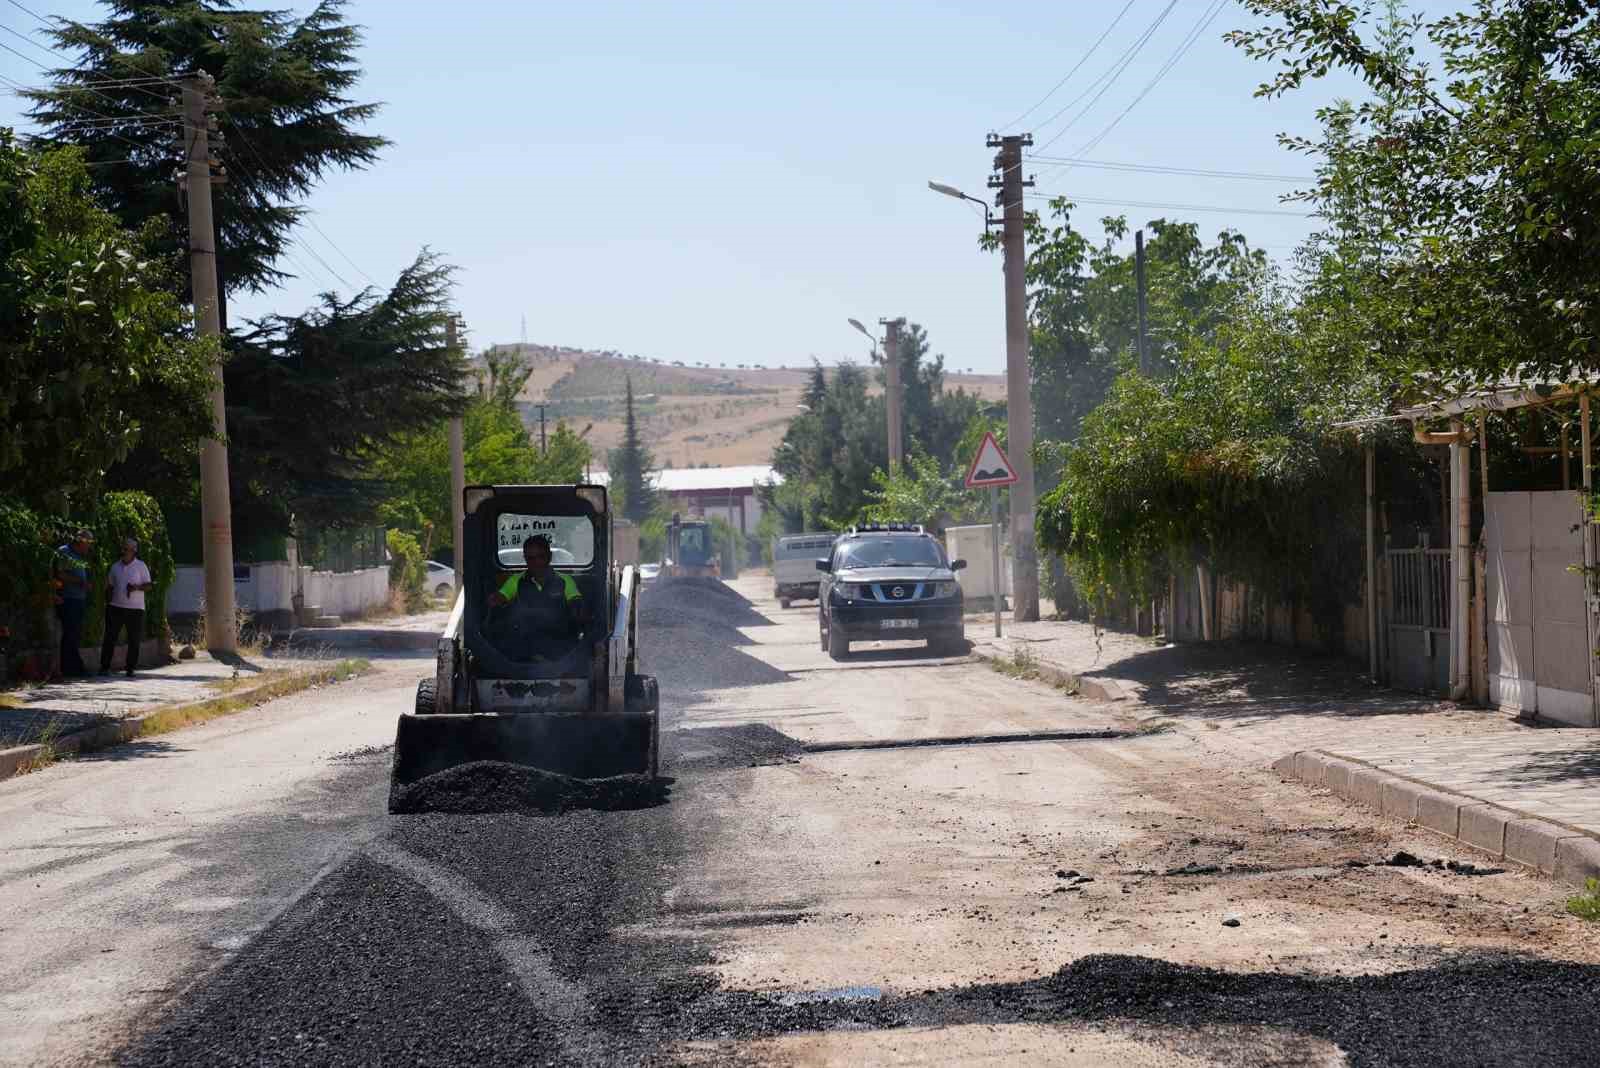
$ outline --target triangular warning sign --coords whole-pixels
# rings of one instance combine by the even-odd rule
[[[1010,462],[996,441],[992,432],[987,432],[965,479],[965,485],[969,488],[995,487],[1013,484],[1018,481],[1018,477]]]

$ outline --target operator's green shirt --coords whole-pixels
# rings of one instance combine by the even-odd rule
[[[528,572],[519,572],[511,575],[499,589],[499,593],[509,601],[516,598],[522,579],[527,578],[538,590],[543,591],[544,586]],[[553,570],[549,573],[561,581],[565,601],[569,603],[581,599],[581,592],[572,577],[564,573]]]

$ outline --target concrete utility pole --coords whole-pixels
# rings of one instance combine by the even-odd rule
[[[201,442],[201,508],[207,647],[211,653],[235,653],[237,645],[234,575],[228,459],[223,437],[227,434],[223,369],[219,363],[214,369],[210,401],[215,434]],[[183,92],[186,169],[182,176],[187,192],[192,292],[199,336],[221,336],[212,198],[213,178],[208,143],[208,95],[215,86],[214,79],[202,71],[185,84]]]
[[[1147,293],[1145,248],[1143,230],[1136,231],[1136,265],[1137,327],[1137,350],[1140,372],[1147,376],[1153,373],[1148,351],[1147,328]]]
[[[900,347],[901,330],[907,321],[903,318],[881,319],[879,324],[885,327],[884,354],[886,373],[886,404],[888,427],[887,431],[889,459],[891,471],[903,464],[903,431]]]
[[[1022,175],[1022,150],[1034,142],[1029,134],[1003,136],[990,134],[986,146],[999,149],[993,163],[998,173],[989,178],[989,187],[1000,190],[995,203],[1002,209],[1007,358],[1008,454],[1019,480],[1010,487],[1011,539],[1013,558],[1013,617],[1015,621],[1036,621],[1039,617],[1038,568],[1035,546],[1034,473],[1031,453],[1033,432],[1028,330],[1025,283],[1024,189],[1034,184]]]
[[[464,490],[465,486],[463,418],[456,415],[449,420],[449,445],[451,476],[452,553],[455,590],[460,591],[464,580],[462,563],[463,553],[462,541],[464,536]],[[447,347],[454,353],[458,348],[458,317],[453,314],[446,321],[446,335]]]

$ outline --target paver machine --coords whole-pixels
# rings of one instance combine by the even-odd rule
[[[467,486],[461,556],[464,575],[449,619],[438,643],[435,673],[418,683],[414,711],[399,717],[391,783],[391,808],[399,790],[429,775],[475,761],[505,762],[578,778],[658,773],[659,697],[656,680],[639,671],[637,567],[613,562],[613,531],[605,487],[594,485],[509,486]],[[532,581],[543,558],[550,561],[541,582]]]

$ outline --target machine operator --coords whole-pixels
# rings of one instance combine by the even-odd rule
[[[524,541],[523,554],[528,570],[510,576],[500,588],[489,596],[489,608],[511,605],[516,627],[534,646],[555,653],[564,652],[559,648],[574,637],[580,625],[588,622],[589,616],[579,587],[571,576],[554,570],[551,565],[552,553],[549,539],[543,535],[535,535]]]

